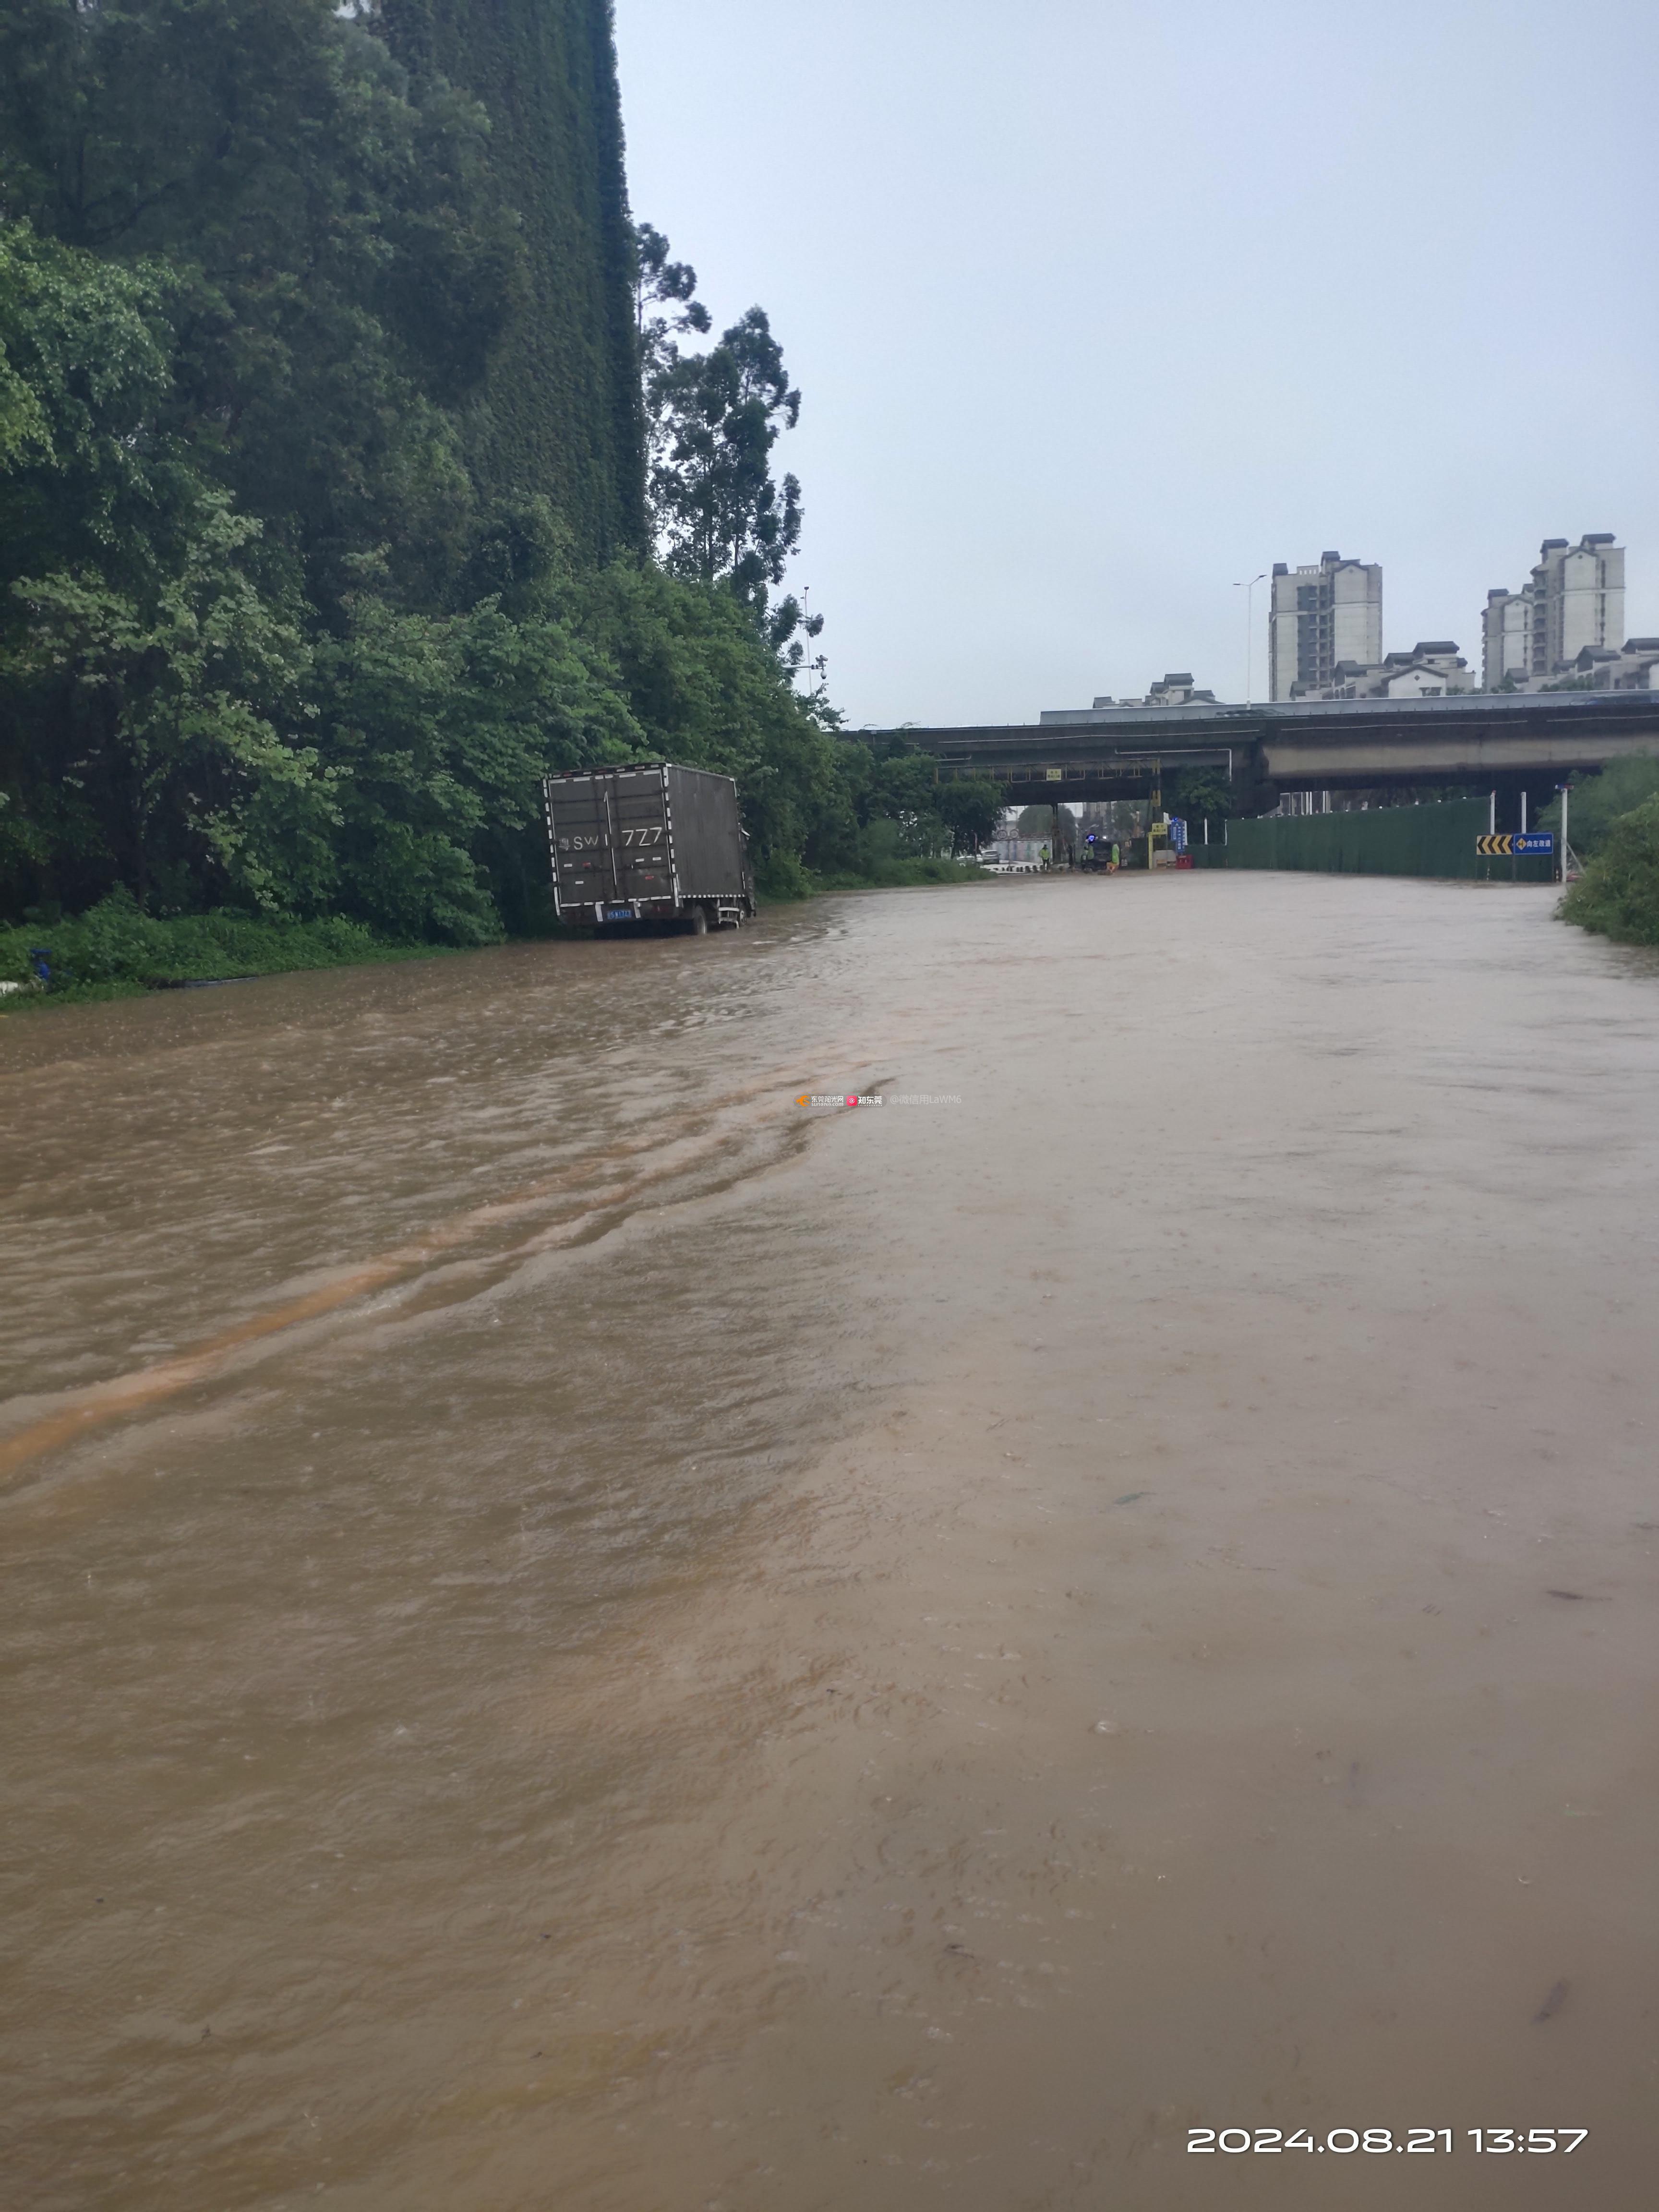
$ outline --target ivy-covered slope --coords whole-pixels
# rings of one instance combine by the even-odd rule
[[[468,411],[469,455],[481,486],[502,501],[544,493],[571,526],[580,551],[598,561],[643,546],[645,535],[641,416],[632,286],[632,245],[611,9],[609,0],[383,0],[380,21],[392,50],[417,79],[436,74],[475,95],[492,119],[489,164],[500,199],[520,218],[525,264],[512,314],[492,344],[481,392]]]

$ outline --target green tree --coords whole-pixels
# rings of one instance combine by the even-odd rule
[[[951,831],[952,852],[958,854],[972,854],[982,848],[997,830],[1006,805],[1001,788],[990,778],[973,776],[943,784],[938,788],[939,811]]]
[[[318,904],[331,886],[331,778],[319,775],[317,751],[278,726],[299,716],[298,679],[307,657],[299,633],[269,608],[239,563],[260,525],[232,511],[228,495],[215,488],[200,493],[175,564],[158,569],[137,589],[120,589],[88,569],[17,580],[11,590],[25,612],[24,635],[12,646],[8,672],[20,690],[51,702],[54,726],[69,739],[64,779],[88,797],[98,825],[98,846],[143,908],[155,896],[174,910],[194,904],[203,886],[216,885],[272,914]]]
[[[762,883],[775,889],[803,888],[799,863],[849,848],[855,828],[842,775],[843,755],[864,752],[835,738],[832,711],[810,708],[793,690],[787,671],[757,636],[752,613],[720,584],[689,582],[654,570],[616,566],[590,580],[580,591],[580,628],[617,672],[619,686],[651,757],[667,757],[732,775],[738,781]]]
[[[801,519],[799,483],[789,474],[780,489],[772,479],[770,453],[780,434],[797,422],[801,395],[791,388],[764,311],[755,307],[706,354],[684,353],[678,341],[688,331],[706,335],[711,325],[706,307],[696,299],[696,274],[690,264],[672,261],[667,238],[647,223],[636,226],[636,307],[647,442],[647,476],[655,544],[671,572],[704,583],[722,582],[753,610],[770,647],[795,674],[802,672],[811,642],[823,630],[823,616],[807,617],[793,594],[772,605],[769,588],[781,582],[786,561],[799,544]]]
[[[208,887],[268,908],[319,896],[326,883],[331,787],[305,735],[301,690],[308,655],[292,608],[270,599],[256,580],[261,526],[196,468],[178,434],[162,427],[170,395],[165,272],[113,266],[11,226],[0,234],[0,351],[24,428],[0,463],[0,776],[9,803],[0,817],[0,893],[89,903],[116,883],[167,904],[189,903]]]
[[[775,482],[771,456],[779,436],[798,422],[801,393],[789,384],[781,351],[763,308],[753,307],[704,354],[684,354],[668,347],[653,370],[646,399],[653,449],[648,486],[661,558],[670,574],[707,584],[720,583],[756,614],[774,647],[783,647],[800,623],[799,609],[792,598],[770,610],[769,595],[800,539],[800,485],[792,472]],[[814,617],[807,634],[817,635],[823,618]]]
[[[860,832],[880,823],[892,825],[892,836],[877,841],[898,857],[920,858],[975,852],[994,830],[1006,804],[1000,788],[988,777],[940,780],[933,758],[896,738],[876,745],[842,742],[840,767]]]
[[[669,240],[648,223],[635,225],[636,263],[635,285],[636,331],[644,385],[648,392],[655,372],[678,356],[674,337],[689,331],[706,336],[712,325],[707,306],[696,299],[696,273],[691,264],[671,261]],[[653,315],[647,312],[652,307],[668,307],[672,313]]]
[[[1225,818],[1234,813],[1234,788],[1224,770],[1213,769],[1173,770],[1163,780],[1163,796],[1165,811],[1191,823],[1207,817],[1213,819]]]

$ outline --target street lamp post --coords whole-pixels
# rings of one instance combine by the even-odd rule
[[[1266,579],[1266,571],[1251,579],[1236,580],[1234,587],[1246,589],[1247,620],[1247,676],[1244,703],[1248,706],[1252,703],[1253,681],[1253,648],[1254,641],[1253,594],[1256,585]]]

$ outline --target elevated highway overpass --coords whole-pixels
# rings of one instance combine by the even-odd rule
[[[1218,769],[1237,783],[1288,789],[1541,784],[1633,754],[1659,755],[1659,692],[1563,692],[1533,694],[1467,694],[1439,698],[1097,709],[1044,714],[1036,724],[860,732],[861,736],[900,738],[934,756],[940,778],[988,775],[1005,787],[1009,803],[1137,798],[1180,769]]]

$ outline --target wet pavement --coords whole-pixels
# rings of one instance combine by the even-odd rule
[[[0,1784],[5,1913],[0,2137],[9,2212],[270,2212],[324,2199],[352,2212],[984,2212],[1646,2207],[1659,2146],[1656,1550],[1659,962],[1556,925],[1547,890],[1296,876],[1188,874],[862,895],[774,911],[738,936],[534,946],[2,1019]],[[1477,2148],[1469,2130],[1589,2129],[1574,2152]],[[1200,2129],[1250,2130],[1251,2150],[1188,2151]]]

